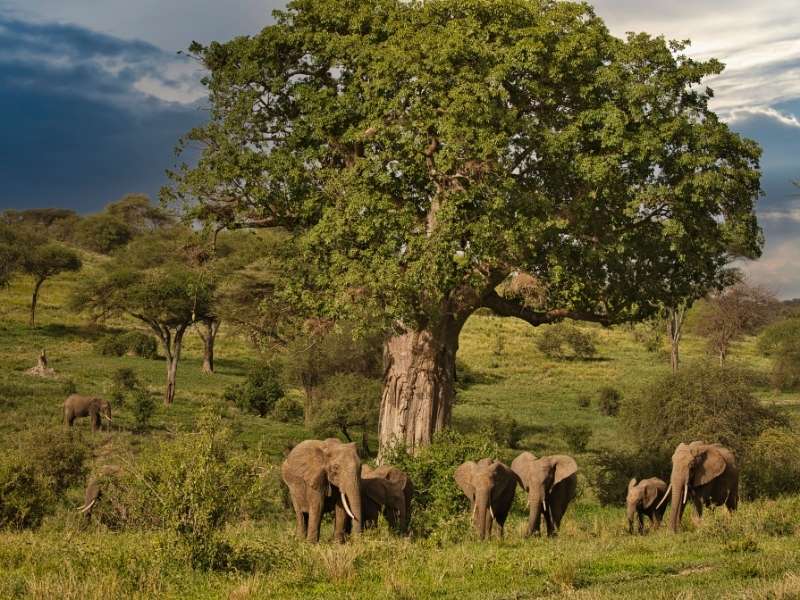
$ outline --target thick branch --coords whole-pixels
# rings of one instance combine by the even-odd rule
[[[567,318],[581,321],[596,322],[606,326],[613,324],[614,320],[608,315],[560,309],[548,311],[535,311],[516,300],[505,298],[493,291],[483,298],[482,306],[492,309],[499,316],[515,317],[523,320],[535,326],[557,322]]]

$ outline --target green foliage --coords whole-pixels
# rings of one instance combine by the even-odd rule
[[[304,413],[304,408],[301,402],[291,395],[287,394],[276,401],[271,415],[277,420],[284,423],[299,423],[303,421]]]
[[[125,348],[127,353],[143,358],[150,359],[154,359],[158,358],[157,343],[153,336],[137,331],[130,331],[119,335],[120,342]]]
[[[671,469],[671,450],[667,453],[645,448],[638,450],[632,450],[619,448],[615,449],[606,448],[595,453],[592,461],[585,470],[586,474],[599,501],[604,505],[623,505],[627,494],[627,486],[631,478],[639,480],[651,477],[658,477],[668,482]]]
[[[664,341],[664,331],[665,327],[664,320],[656,317],[653,317],[631,327],[632,338],[643,347],[647,352],[654,353],[658,352],[662,348]]]
[[[134,369],[127,367],[120,367],[113,372],[111,377],[113,386],[117,387],[124,390],[129,391],[139,387],[140,383]]]
[[[271,413],[277,401],[284,396],[285,392],[281,378],[277,368],[273,365],[266,364],[251,371],[244,382],[228,387],[224,392],[223,397],[244,412],[249,412],[263,417]]]
[[[19,529],[37,527],[49,509],[52,499],[46,487],[32,466],[24,462],[20,457],[6,455],[0,457],[0,528],[14,528]]]
[[[576,453],[581,453],[585,452],[592,435],[592,430],[590,426],[583,424],[575,424],[573,425],[566,425],[562,426],[561,431],[562,436],[570,450]]]
[[[758,145],[736,134],[708,108],[710,95],[702,81],[722,71],[721,62],[689,60],[683,44],[641,34],[616,39],[587,4],[506,0],[466,3],[456,0],[410,3],[369,0],[355,4],[338,1],[295,3],[259,34],[189,49],[209,71],[210,122],[186,134],[181,149],[202,145],[201,155],[173,172],[174,187],[163,191],[166,199],[195,201],[195,214],[211,225],[252,220],[290,227],[297,248],[286,271],[292,278],[281,292],[288,306],[314,314],[399,320],[414,330],[438,320],[463,298],[492,298],[497,283],[516,270],[541,276],[542,309],[613,312],[612,318],[643,317],[694,289],[715,282],[730,253],[758,256],[763,241],[752,207],[759,190]],[[669,205],[669,218],[662,218],[664,207],[654,197]]]
[[[99,338],[94,345],[95,349],[100,355],[109,356],[123,356],[127,352],[127,348],[119,334],[106,334]]]
[[[414,535],[421,538],[429,537],[448,536],[448,528],[454,526],[454,519],[459,513],[468,512],[469,501],[456,484],[454,478],[454,470],[465,461],[475,461],[488,457],[497,457],[499,449],[495,443],[482,435],[464,435],[451,430],[446,430],[436,435],[432,444],[419,450],[416,455],[410,455],[401,443],[386,450],[385,462],[403,470],[414,483],[415,491],[412,506],[412,516],[410,526]]]
[[[325,437],[340,431],[348,441],[352,441],[351,430],[355,427],[361,428],[363,440],[369,431],[377,428],[378,417],[382,386],[381,380],[368,378],[357,373],[343,373],[330,376],[308,402],[309,423],[313,432],[319,437]],[[369,449],[364,447],[365,453]]]
[[[85,249],[104,254],[108,254],[116,249],[126,245],[134,237],[134,232],[131,226],[116,216],[105,213],[90,215],[81,220],[76,229],[75,236],[77,243]]]
[[[745,495],[749,497],[766,497],[773,498],[786,494],[795,494],[800,492],[800,435],[788,429],[772,428],[763,431],[753,442],[748,452],[748,457],[743,466],[743,474]]]
[[[770,377],[770,382],[777,390],[788,391],[800,389],[800,318],[795,317],[776,322],[766,327],[758,337],[758,349],[762,353],[773,358],[773,367]]]
[[[149,428],[151,419],[155,412],[156,408],[156,403],[147,389],[142,387],[138,387],[133,390],[131,408],[130,408],[134,418],[135,429],[139,432],[144,432]]]
[[[608,386],[602,386],[598,392],[598,408],[601,414],[608,416],[616,416],[619,412],[620,404],[622,400],[622,394],[618,389]]]
[[[585,360],[593,357],[596,353],[594,336],[591,332],[585,331],[571,324],[564,322],[542,327],[541,333],[536,339],[536,346],[546,357],[557,359],[575,358]]]
[[[787,424],[787,417],[774,407],[762,404],[752,395],[749,372],[732,367],[722,368],[705,363],[682,367],[677,374],[664,376],[644,388],[642,392],[625,400],[620,411],[621,426],[640,451],[649,450],[656,455],[669,457],[678,443],[696,440],[720,443],[732,449],[741,457],[745,455],[749,443],[766,429]]]
[[[486,419],[481,429],[481,434],[485,436],[500,447],[517,448],[521,439],[523,431],[517,420],[507,413],[501,415],[493,414]]]

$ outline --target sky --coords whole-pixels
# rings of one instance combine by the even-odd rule
[[[143,192],[155,198],[166,181],[164,171],[175,164],[174,148],[179,137],[205,120],[202,71],[194,61],[177,54],[195,40],[205,43],[255,33],[271,22],[271,11],[284,5],[276,0],[33,0],[0,0],[0,209],[58,206],[91,213],[128,193]],[[767,237],[763,258],[743,265],[754,283],[765,285],[784,298],[800,297],[800,202],[800,189],[790,183],[800,178],[800,15],[796,0],[726,0],[723,10],[718,0],[664,2],[660,0],[594,0],[595,9],[616,36],[635,30],[693,41],[688,53],[695,58],[717,57],[727,65],[724,73],[708,82],[715,91],[714,109],[737,131],[758,141],[763,146],[762,185],[765,195],[758,204],[759,220]]]

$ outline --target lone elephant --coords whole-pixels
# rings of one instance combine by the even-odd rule
[[[644,533],[644,515],[649,518],[653,529],[659,529],[667,505],[661,503],[667,496],[667,484],[659,478],[642,479],[638,484],[635,478],[628,483],[626,501],[628,526],[629,532],[633,533],[634,518],[638,518],[638,533]]]
[[[319,541],[320,526],[323,513],[333,510],[335,514],[335,537],[340,540],[344,538],[347,516],[353,521],[352,528],[355,533],[360,533],[362,525],[361,482],[361,465],[355,443],[344,444],[337,439],[332,438],[324,440],[306,440],[294,447],[289,453],[281,468],[282,478],[289,489],[291,500],[296,516],[298,537],[313,542]]]
[[[92,431],[97,431],[101,426],[101,417],[106,419],[110,422],[112,421],[111,412],[111,407],[109,402],[98,397],[71,394],[64,402],[64,421],[67,426],[72,426],[76,418],[91,416]]]
[[[673,532],[679,531],[681,520],[687,501],[691,498],[698,519],[702,517],[703,506],[725,505],[729,511],[736,510],[738,503],[738,492],[739,470],[734,455],[729,449],[717,444],[710,444],[700,441],[695,441],[688,444],[682,443],[678,445],[672,457],[672,469],[669,487],[664,497],[671,491],[671,499],[672,507],[670,519],[670,526]]]
[[[362,506],[364,518],[364,527],[372,526],[377,523],[378,514],[382,513],[391,527],[400,532],[406,532],[410,521],[411,509],[411,502],[414,490],[412,482],[404,472],[390,465],[383,465],[374,469],[367,465],[362,465]]]
[[[454,476],[457,484],[469,499],[471,504],[473,523],[476,531],[482,540],[491,535],[492,523],[496,522],[499,527],[501,538],[503,535],[504,525],[512,504],[518,479],[512,470],[502,462],[487,457],[476,462],[470,461],[464,463],[456,469]]]
[[[555,455],[538,458],[528,452],[524,452],[512,461],[512,469],[520,479],[522,487],[528,494],[529,518],[526,535],[539,535],[541,527],[541,517],[544,516],[548,537],[556,534],[568,505],[576,495],[578,467],[574,459],[566,455]]]
[[[121,474],[121,467],[114,465],[105,465],[96,474],[89,479],[85,492],[84,499],[84,504],[75,510],[82,513],[88,520],[91,516],[92,510],[103,495],[104,489],[109,478]]]

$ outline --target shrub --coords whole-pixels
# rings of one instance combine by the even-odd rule
[[[773,497],[800,492],[800,435],[787,429],[772,428],[763,431],[752,444],[748,451],[748,458],[743,467],[743,475],[745,492],[748,497]]]
[[[125,394],[135,389],[139,386],[139,381],[133,369],[125,367],[116,369],[111,375],[112,385],[111,397],[113,402],[118,405],[122,405],[124,402]]]
[[[655,452],[646,449],[639,451],[611,449],[603,449],[596,453],[591,463],[587,465],[585,472],[601,504],[608,505],[619,505],[625,502],[628,482],[634,477],[638,480],[651,477],[659,477],[668,482],[671,469],[671,453]]]
[[[273,365],[265,365],[262,367],[251,371],[243,383],[232,385],[225,390],[224,397],[227,401],[234,403],[241,411],[257,414],[262,417],[272,412],[276,402],[284,396],[284,389],[277,370]]]
[[[149,391],[141,387],[137,387],[133,392],[133,401],[131,407],[131,411],[134,418],[134,426],[136,431],[143,432],[149,428],[151,419],[155,412],[156,404]]]
[[[277,420],[284,423],[293,423],[302,422],[304,415],[304,409],[302,404],[294,397],[288,395],[281,398],[276,401],[271,415]]]
[[[758,337],[757,346],[759,351],[766,356],[773,356],[782,354],[788,351],[800,349],[800,318],[795,317],[773,323],[765,328]]]
[[[119,336],[120,342],[125,348],[127,353],[146,359],[153,359],[158,358],[157,342],[152,336],[138,331],[130,331]]]
[[[15,455],[6,454],[0,458],[0,528],[14,528],[19,529],[37,527],[41,522],[44,516],[48,511],[53,498],[43,481],[34,468],[20,457]]]
[[[381,380],[366,377],[357,373],[343,373],[331,376],[309,400],[309,425],[316,436],[323,437],[340,432],[348,441],[352,441],[351,435],[353,427],[360,429],[362,436],[362,451],[364,455],[368,454],[368,432],[377,427],[382,386]]]
[[[410,526],[413,533],[419,537],[426,537],[434,533],[444,531],[453,526],[454,520],[461,513],[468,513],[469,501],[456,484],[453,475],[455,469],[465,461],[498,456],[498,446],[484,435],[463,435],[451,430],[446,430],[435,435],[432,445],[422,448],[412,457],[401,443],[386,449],[385,462],[396,466],[407,473],[415,487]]]
[[[523,432],[518,422],[507,413],[502,415],[492,415],[485,423],[481,429],[481,433],[493,441],[496,445],[513,449],[517,448]]]
[[[678,443],[696,440],[720,443],[732,449],[741,457],[750,441],[766,429],[787,424],[787,417],[775,408],[764,405],[752,395],[748,373],[730,366],[723,368],[708,363],[683,367],[677,374],[669,374],[648,385],[637,395],[626,399],[621,406],[620,416],[622,428],[630,437],[635,446],[643,451],[649,450],[669,457]]]
[[[617,416],[622,398],[621,392],[615,388],[608,386],[604,386],[599,389],[598,394],[598,408],[601,414],[608,416]]]
[[[590,440],[592,433],[591,427],[583,424],[577,425],[566,425],[562,427],[562,436],[566,442],[571,451],[578,453],[582,453],[586,451],[587,446]]]
[[[542,333],[536,338],[536,346],[546,357],[557,359],[575,358],[585,360],[593,357],[596,353],[594,335],[590,332],[586,332],[573,325],[564,322],[542,327]]]
[[[98,339],[95,343],[95,350],[100,354],[106,356],[122,356],[127,352],[127,348],[119,335],[113,334],[106,334]]]
[[[800,351],[796,351],[789,353],[783,354],[775,358],[774,364],[770,374],[770,382],[772,386],[781,391],[792,391],[800,389]]]
[[[648,353],[655,353],[659,351],[663,345],[664,333],[664,323],[662,319],[656,318],[652,318],[640,323],[636,324],[631,327],[631,331],[634,341],[641,345]]]

